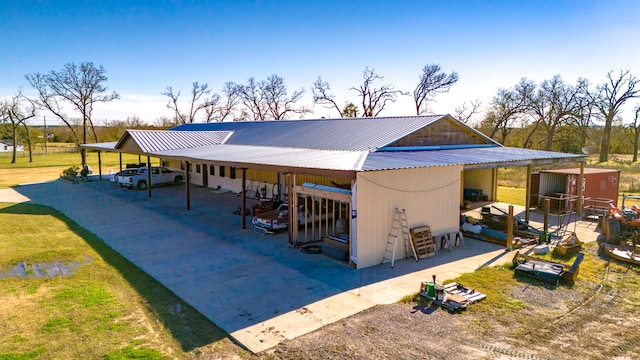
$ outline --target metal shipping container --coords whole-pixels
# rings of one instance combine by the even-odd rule
[[[545,196],[551,198],[551,210],[575,211],[575,198],[578,193],[578,180],[580,172],[579,168],[566,169],[546,170],[541,171],[537,174],[532,174],[532,178],[537,176],[537,190],[533,185],[531,191],[533,200],[533,194],[538,194],[538,202],[531,205],[542,206],[542,200]],[[595,206],[602,207],[609,203],[617,206],[619,187],[620,171],[612,169],[589,168],[585,168],[582,187],[584,201],[582,208]],[[532,180],[532,184],[536,183]]]

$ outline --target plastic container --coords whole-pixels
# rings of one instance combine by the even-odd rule
[[[434,298],[435,296],[435,283],[431,282],[428,282],[427,285],[427,296]]]
[[[444,301],[444,286],[438,284],[436,285],[435,286],[435,299],[438,301]]]

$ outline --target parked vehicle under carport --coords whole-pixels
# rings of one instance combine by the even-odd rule
[[[151,186],[166,184],[181,184],[184,180],[184,173],[179,170],[175,170],[164,167],[155,167],[151,167]],[[119,184],[122,186],[130,188],[137,188],[141,190],[147,189],[149,177],[148,168],[144,167],[139,169],[134,175],[122,176],[118,178]]]
[[[281,230],[287,229],[289,225],[289,205],[286,203],[282,203],[277,209],[255,215],[252,219],[252,223],[254,226],[254,231],[261,234],[272,233]],[[328,215],[326,211],[319,211],[319,209],[312,213],[308,211],[305,211],[305,205],[298,205],[298,225],[301,226],[305,224],[305,221],[308,224],[326,219]]]
[[[138,172],[138,168],[126,168],[128,169],[123,169],[123,170],[113,174],[112,175],[109,180],[115,184],[119,184],[119,178],[123,178],[124,176],[128,176],[137,174]]]

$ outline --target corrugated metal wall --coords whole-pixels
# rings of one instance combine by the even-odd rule
[[[605,171],[592,173],[585,173],[582,186],[583,190],[583,197],[586,201],[587,198],[596,199],[605,199],[612,200],[617,207],[620,175],[618,170]],[[577,185],[579,175],[575,174],[568,174],[549,172],[540,172],[539,195],[545,195],[554,192],[577,196]],[[571,211],[571,203],[567,202],[565,207]]]
[[[541,197],[553,192],[566,192],[566,174],[549,173],[545,172],[541,172],[539,180],[539,188],[538,193]]]
[[[429,225],[433,234],[455,231],[459,228],[459,219],[460,186],[462,166],[444,166],[421,169],[412,169],[366,172],[358,172],[357,177],[357,266],[361,268],[380,264],[385,251],[395,206],[406,211],[409,227]],[[405,258],[405,250],[401,237],[396,252],[396,259]]]
[[[606,173],[601,173],[587,174],[584,179],[583,194],[583,198],[602,199],[614,200],[612,201],[617,207],[619,188],[620,171],[613,171]]]

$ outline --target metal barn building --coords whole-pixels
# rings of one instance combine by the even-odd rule
[[[581,155],[505,147],[448,115],[428,116],[342,119],[296,120],[255,122],[231,122],[181,125],[166,131],[128,130],[117,143],[86,144],[82,146],[89,149],[137,154],[161,159],[168,166],[181,168],[187,171],[186,204],[189,209],[189,184],[225,189],[243,194],[241,204],[244,212],[246,196],[259,194],[264,197],[285,196],[291,210],[307,201],[319,205],[317,211],[327,215],[314,229],[289,227],[289,242],[296,246],[323,238],[342,239],[348,248],[348,262],[357,269],[380,264],[384,256],[395,208],[405,209],[409,227],[428,225],[434,234],[458,231],[464,188],[471,187],[482,189],[488,200],[495,200],[497,185],[497,167],[527,166],[528,176],[532,165],[584,161]],[[407,257],[403,244],[398,242],[396,259]],[[299,221],[297,212],[290,211],[290,224]],[[347,225],[346,230],[337,229],[338,219]]]

